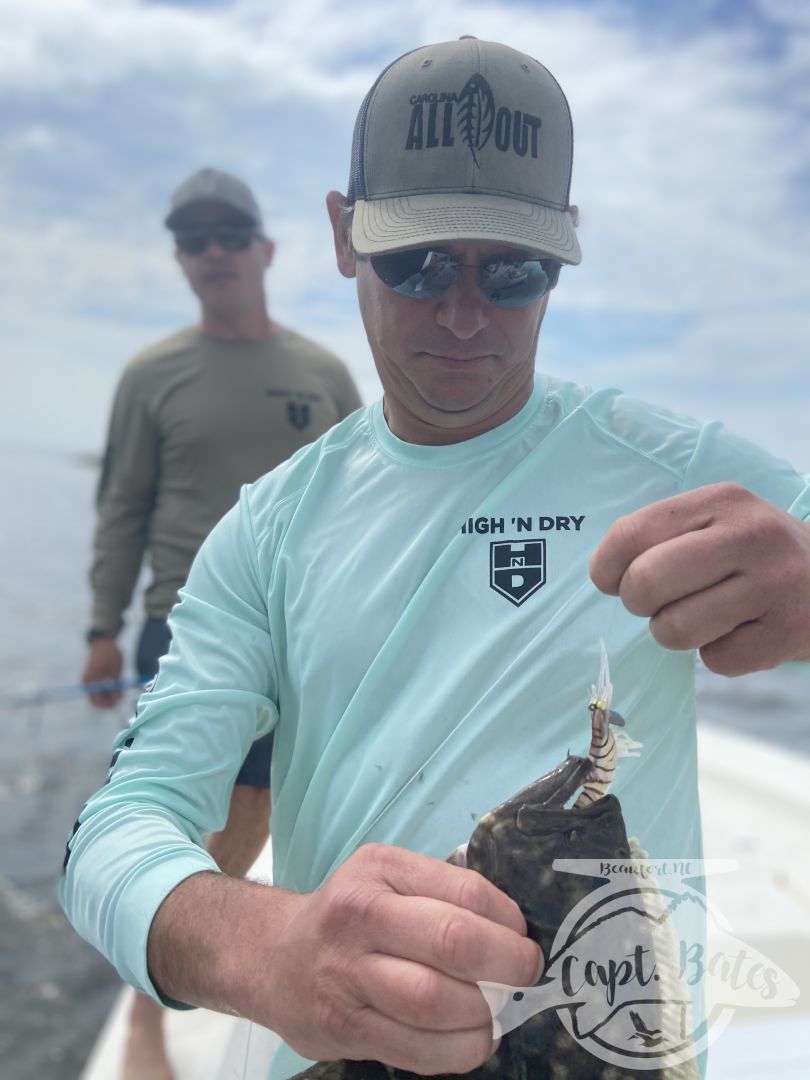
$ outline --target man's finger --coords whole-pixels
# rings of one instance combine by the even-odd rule
[[[373,953],[362,959],[355,973],[358,985],[370,1004],[385,1015],[407,1025],[431,1031],[467,1031],[485,1027],[491,1023],[491,1012],[477,985],[453,978],[425,965],[388,955]]]
[[[741,626],[758,621],[766,610],[761,597],[752,591],[744,577],[735,576],[664,607],[650,620],[650,629],[653,636],[663,647],[675,650],[701,649],[720,639],[732,634]]]
[[[373,927],[369,927],[369,945],[372,950],[412,960],[457,979],[472,983],[483,980],[518,985],[531,985],[539,975],[542,959],[539,947],[533,941],[498,923],[450,903],[423,897],[405,897],[387,893],[380,896],[375,905],[376,916]]]
[[[619,586],[619,594],[625,607],[633,614],[646,617],[654,616],[668,605],[704,591],[737,574],[739,563],[734,549],[735,543],[731,537],[720,537],[718,528],[709,528],[687,533],[662,542],[640,553],[628,566],[622,576]]]
[[[352,1055],[382,1062],[387,1065],[427,1076],[435,1075],[467,1073],[478,1067],[494,1053],[498,1045],[493,1039],[493,1027],[491,1017],[487,1016],[486,1023],[474,1029],[448,1032],[438,1032],[402,1024],[384,1015],[374,1008],[369,1007],[355,1011],[343,1027],[343,1033],[352,1047]]]
[[[526,923],[518,905],[482,875],[474,871],[458,867],[436,858],[386,845],[367,845],[359,850],[354,857],[354,869],[368,875],[377,882],[383,882],[395,893],[404,897],[429,897],[469,911],[522,935],[526,934]]]
[[[768,633],[761,621],[753,621],[739,626],[732,632],[700,648],[700,656],[707,668],[718,674],[733,677],[756,671],[773,669],[784,660],[784,645],[781,638]]]
[[[610,527],[594,553],[590,565],[591,578],[600,590],[610,595],[618,595],[622,578],[630,564],[644,551],[681,535],[706,529],[716,518],[719,489],[733,485],[712,485],[655,502],[618,520]]]

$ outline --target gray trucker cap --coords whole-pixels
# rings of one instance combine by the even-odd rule
[[[224,205],[241,213],[260,230],[263,226],[260,208],[251,190],[245,182],[230,173],[216,169],[207,167],[197,171],[180,184],[172,195],[170,211],[163,223],[171,230],[182,226],[185,213],[192,206],[203,203],[215,203]]]
[[[569,107],[561,88],[549,71],[534,59],[503,45],[467,37],[458,40],[419,48],[395,60],[380,75],[363,102],[355,125],[348,199],[353,204],[352,243],[360,254],[374,254],[456,240],[493,240],[532,249],[570,264],[578,264],[582,257],[568,208],[572,165],[573,135]]]

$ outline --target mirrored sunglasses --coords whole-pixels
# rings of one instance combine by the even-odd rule
[[[256,233],[255,229],[249,225],[218,223],[220,224],[203,225],[173,230],[177,248],[185,254],[194,255],[202,254],[214,239],[223,250],[231,252],[244,251],[249,247]]]
[[[401,295],[420,300],[436,300],[457,280],[460,267],[467,265],[458,261],[445,251],[426,248],[370,256],[370,261],[377,276],[388,286]],[[498,257],[485,260],[476,265],[479,285],[489,302],[502,307],[523,307],[541,298],[557,283],[561,265],[557,260],[536,258],[516,259]]]

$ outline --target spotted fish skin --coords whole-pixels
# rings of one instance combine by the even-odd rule
[[[565,809],[558,805],[547,806],[515,796],[483,817],[473,833],[467,848],[467,866],[483,874],[518,903],[527,921],[528,933],[549,958],[556,933],[569,909],[602,884],[601,879],[556,871],[551,866],[557,858],[629,858],[630,849],[618,800],[610,794],[585,807]],[[564,1028],[554,1010],[535,1015],[518,1028],[504,1036],[496,1054],[477,1069],[463,1075],[472,1080],[675,1080],[673,1071],[665,1069],[640,1072],[605,1063],[577,1043]],[[417,1074],[370,1061],[321,1062],[298,1074],[295,1080],[417,1080]],[[460,1074],[445,1074],[436,1080],[451,1080]]]
[[[568,912],[603,882],[598,878],[553,870],[554,859],[628,858],[631,853],[618,799],[607,795],[591,805],[570,809],[524,804],[512,815],[498,817],[488,829],[475,829],[467,850],[468,866],[484,875],[517,902],[526,920],[528,936],[539,944],[547,960],[551,957],[555,935]],[[473,1080],[484,1080],[497,1076],[509,1080],[541,1080],[617,1080],[626,1074],[592,1055],[568,1034],[554,1010],[537,1014],[503,1038],[497,1053],[483,1066],[467,1075]],[[657,1080],[659,1072],[648,1073],[646,1080]]]

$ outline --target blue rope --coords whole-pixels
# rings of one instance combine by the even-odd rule
[[[12,694],[0,695],[0,708],[5,709],[24,708],[92,694],[118,691],[143,687],[153,676],[138,676],[116,680],[108,680],[92,683],[85,683],[46,687],[29,694]]]

